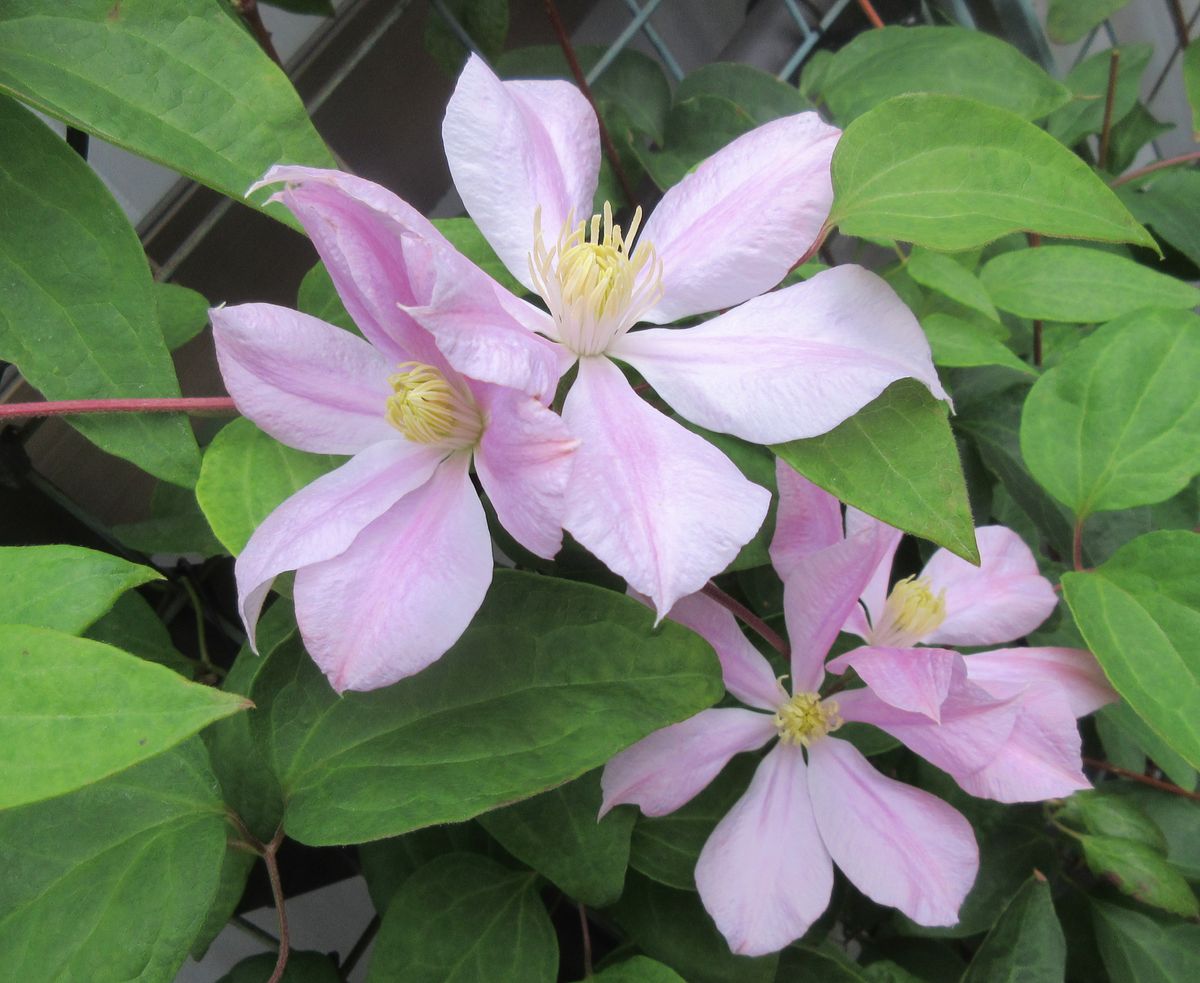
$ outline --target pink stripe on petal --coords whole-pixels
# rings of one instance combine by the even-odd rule
[[[856,887],[877,903],[898,908],[919,925],[951,926],[957,923],[959,910],[978,873],[979,855],[972,827],[962,815],[937,797],[883,776],[850,744],[832,737],[815,742],[809,750],[809,782],[813,813],[825,845],[834,861]]]
[[[631,332],[610,345],[609,354],[635,367],[662,398],[684,417],[706,428],[766,445],[824,434],[852,416],[899,379],[912,377],[927,385],[937,398],[947,398],[937,378],[927,341],[915,317],[883,279],[858,266],[840,266],[815,275],[811,280],[760,296],[701,324],[683,329],[651,329]]]
[[[542,230],[553,240],[571,215],[577,223],[589,219],[600,166],[599,130],[595,114],[579,90],[565,80],[502,82],[480,58],[471,56],[462,72],[448,106],[442,131],[449,168],[466,209],[516,280],[533,290],[529,259],[533,237],[535,211],[540,205]]]
[[[637,396],[615,364],[602,357],[581,358],[578,377],[566,399],[563,417],[570,431],[581,440],[568,490],[566,527],[577,540],[638,591],[651,597],[661,618],[679,598],[695,592],[730,563],[760,527],[769,506],[770,492],[746,480],[729,459],[711,444],[663,415]]]
[[[603,793],[601,817],[617,804],[637,804],[646,816],[662,816],[680,808],[706,787],[736,754],[760,748],[776,735],[771,716],[739,708],[706,709],[686,720],[654,732],[618,754],[605,767],[601,781]]]
[[[813,816],[806,768],[800,748],[779,744],[762,760],[746,793],[716,827],[703,848],[694,875],[703,904],[734,953],[755,957],[779,950],[803,935],[828,906],[833,884],[832,865]]]
[[[383,355],[362,339],[308,315],[270,304],[250,304],[212,309],[210,313],[218,362],[225,385],[240,411],[264,431],[287,445],[315,453],[353,454],[374,443],[400,437],[385,417],[386,403],[393,391],[387,380],[392,369]]]
[[[981,556],[981,565],[977,567],[943,549],[937,550],[920,575],[929,581],[934,594],[945,589],[946,618],[943,623],[923,640],[942,645],[992,645],[1013,641],[1035,630],[1055,609],[1057,601],[1052,585],[1040,572],[1030,549],[1015,532],[1003,526],[987,526],[975,530]]]
[[[841,505],[835,497],[798,473],[780,457],[776,459],[776,474],[779,497],[775,531],[770,547],[771,563],[781,578],[786,579],[795,563],[806,556],[840,542],[844,538]]]
[[[936,722],[940,720],[942,706],[952,690],[963,685],[968,676],[961,654],[949,650],[930,648],[899,649],[865,646],[853,650],[830,661],[825,668],[839,674],[851,667],[876,696],[893,707],[922,715]]]
[[[1062,647],[1023,647],[996,650],[965,656],[969,679],[995,695],[1003,697],[1030,687],[1050,689],[1061,694],[1067,700],[1074,717],[1081,717],[1119,699],[1093,655],[1085,650]]]
[[[663,197],[646,223],[640,241],[652,243],[663,263],[663,297],[645,319],[660,324],[691,315],[731,307],[776,285],[816,240],[833,202],[829,163],[841,131],[822,122],[814,111],[771,121],[738,138],[703,162]]]
[[[391,684],[428,666],[456,642],[477,612],[492,579],[492,551],[485,516],[468,474],[469,455],[460,452],[443,462],[429,480],[365,528],[341,556],[299,569],[294,587],[297,617],[306,648],[337,691],[374,689]]]

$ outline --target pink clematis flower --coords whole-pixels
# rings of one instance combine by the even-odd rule
[[[258,526],[236,563],[239,608],[253,645],[256,621],[275,576],[295,569],[296,618],[308,650],[337,691],[375,689],[415,673],[440,657],[464,631],[480,605],[493,575],[492,547],[484,512],[469,476],[472,462],[501,522],[527,549],[549,558],[560,548],[565,486],[576,441],[568,436],[560,418],[526,393],[468,378],[451,367],[428,335],[388,303],[372,309],[382,269],[392,262],[384,242],[376,254],[358,254],[356,263],[330,269],[341,294],[369,341],[302,313],[266,304],[250,304],[211,311],[218,360],[226,386],[241,412],[281,442],[305,451],[353,455],[350,461],[289,497]]]
[[[640,208],[627,230],[614,223],[610,206],[591,216],[601,157],[596,117],[581,93],[564,81],[502,82],[476,57],[464,69],[448,108],[443,133],[450,169],[466,208],[513,276],[543,300],[548,312],[510,295],[442,240],[407,204],[339,175],[293,167],[275,168],[266,180],[289,182],[287,196],[319,248],[352,259],[378,241],[400,244],[412,296],[377,293],[379,307],[391,300],[435,335],[449,363],[468,376],[548,397],[562,373],[577,362],[579,369],[562,411],[569,430],[582,440],[567,493],[565,526],[577,540],[653,601],[660,615],[727,565],[760,526],[769,504],[768,491],[749,482],[721,452],[636,396],[614,359],[633,367],[679,414],[704,427],[765,444],[812,436],[832,429],[900,378],[915,377],[944,398],[920,326],[886,283],[861,267],[843,266],[767,295],[819,237],[832,200],[829,161],[840,132],[809,112],[770,122],[732,142],[667,192],[638,235]],[[728,307],[728,312],[688,329],[630,330],[640,322],[659,324]]]
[[[837,501],[788,470],[780,470],[780,506],[771,558],[784,583],[784,612],[792,650],[790,694],[724,608],[699,593],[681,600],[668,615],[704,636],[718,653],[727,690],[749,708],[714,708],[646,737],[612,759],[603,773],[603,813],[620,803],[635,803],[650,817],[672,813],[702,790],[735,754],[779,742],[760,762],[750,787],[705,843],[695,872],[702,901],[734,951],[754,956],[774,951],[803,935],[828,904],[834,862],[861,891],[879,903],[897,907],[920,925],[953,925],[978,869],[978,854],[971,826],[941,799],[878,774],[853,745],[832,735],[846,722],[868,723],[887,731],[978,794],[1037,789],[1040,795],[993,796],[1008,800],[1070,793],[1078,785],[1059,768],[1072,751],[1061,747],[1057,726],[1065,704],[1073,732],[1075,717],[1113,698],[1089,654],[1067,649],[1021,650],[987,653],[974,676],[958,661],[936,716],[899,709],[868,685],[821,698],[827,652],[883,563],[889,565],[896,541],[883,524],[852,518],[846,533]],[[883,675],[881,687],[889,695],[895,681]],[[1078,732],[1072,750],[1078,772]]]

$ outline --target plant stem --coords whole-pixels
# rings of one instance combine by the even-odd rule
[[[858,0],[858,4],[863,13],[871,24],[873,28],[879,29],[886,26],[874,8],[870,0]]]
[[[1178,44],[1180,49],[1186,49],[1190,43],[1189,36],[1188,22],[1183,10],[1180,0],[1168,0],[1168,6],[1170,10],[1174,27],[1177,35]]]
[[[282,69],[283,63],[273,44],[270,33],[266,28],[258,8],[257,0],[234,0],[234,6],[255,37],[263,51]]]
[[[580,902],[578,908],[580,918],[582,938],[584,970],[585,978],[591,978],[593,974],[593,967],[592,948],[586,907]]]
[[[1080,572],[1084,571],[1082,550],[1083,536],[1083,528],[1085,517],[1077,517],[1073,532],[1072,549],[1072,557],[1073,567],[1075,571]]]
[[[762,637],[773,648],[785,657],[790,657],[790,648],[787,642],[752,611],[709,581],[700,589],[702,593],[714,600]]]
[[[276,857],[278,850],[284,839],[284,833],[281,825],[270,842],[264,845],[262,857],[266,866],[279,923],[279,947],[276,965],[268,983],[279,983],[286,969],[289,953],[289,936],[286,909],[279,870]]]
[[[578,87],[591,106],[596,116],[601,141],[615,175],[630,206],[637,205],[633,187],[622,165],[615,146],[600,114],[593,94],[582,69],[571,41],[560,16],[555,0],[544,0],[544,8]]]
[[[205,624],[205,613],[199,595],[191,581],[190,577],[185,576],[180,579],[192,605],[197,626],[197,642],[199,661],[202,667],[208,672],[219,679],[225,676],[225,670],[212,662],[208,651]]]
[[[1098,165],[1101,170],[1106,169],[1108,158],[1112,120],[1119,69],[1120,53],[1119,48],[1112,48],[1110,55],[1110,61],[1108,82],[1103,122],[1101,131],[1098,158]]]
[[[1175,166],[1195,160],[1200,160],[1200,149],[1170,158],[1163,159],[1130,172],[1111,181],[1109,187],[1115,187],[1129,182],[1159,170]]]
[[[19,419],[70,415],[128,413],[180,412],[195,414],[238,412],[231,397],[198,397],[194,398],[144,398],[77,400],[30,402],[0,405],[0,419]]]
[[[1106,761],[1084,757],[1082,760],[1084,764],[1155,788],[1176,795],[1200,802],[1200,793],[1189,791],[1175,784],[1148,776],[1113,765]]]
[[[1043,320],[1036,319],[1032,321],[1033,337],[1033,345],[1032,356],[1035,367],[1041,367],[1043,362],[1043,335],[1044,329]],[[1026,234],[1028,243],[1031,248],[1035,248],[1041,246],[1041,236],[1037,233],[1031,232]]]

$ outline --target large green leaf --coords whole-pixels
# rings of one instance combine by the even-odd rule
[[[1115,12],[1125,6],[1130,0],[1049,0],[1046,24],[1047,33],[1052,40],[1059,44],[1073,44]]]
[[[0,625],[0,677],[6,681],[0,693],[0,810],[62,794],[101,779],[172,747],[213,721],[245,708],[246,700],[188,682],[170,670],[100,643],[40,627]]]
[[[1112,56],[1108,50],[1097,53],[1076,66],[1066,78],[1066,83],[1075,94],[1074,100],[1054,113],[1047,121],[1048,132],[1068,146],[1073,146],[1086,135],[1100,132],[1105,115]],[[1138,97],[1141,77],[1153,53],[1153,47],[1148,44],[1121,46],[1111,122],[1117,122],[1133,109]]]
[[[0,90],[6,90],[44,112],[184,174],[240,200],[250,185],[275,163],[296,163],[324,167],[337,166],[284,73],[265,55],[252,36],[211,0],[58,0],[50,5],[38,0],[9,0],[0,7]],[[295,222],[282,206],[272,205],[266,211],[291,224]],[[264,188],[249,199],[259,207],[273,190]]]
[[[1093,923],[1101,955],[1111,980],[1134,983],[1180,983],[1200,978],[1200,926],[1173,919],[1158,918],[1103,902],[1092,901]]]
[[[1154,241],[1086,164],[1042,130],[1012,113],[958,96],[919,94],[896,97],[863,115],[846,129],[833,156],[832,171],[836,197],[829,221],[848,235],[908,241],[940,250],[957,251],[979,246],[1014,231],[1033,231],[1048,236],[1138,243],[1154,248]]]
[[[502,54],[509,27],[509,0],[446,0],[445,9],[471,40],[472,48],[481,52],[485,58],[493,59]],[[448,75],[457,75],[465,63],[470,52],[458,35],[449,25],[440,12],[431,9],[426,15],[424,37],[425,48]]]
[[[1068,245],[1055,245],[1003,253],[989,261],[981,272],[983,284],[994,303],[1002,309],[1026,318],[1083,324],[1109,321],[1144,307],[1164,307],[1188,310],[1200,304],[1200,291],[1186,283],[1118,255],[1098,249]]]
[[[1122,200],[1139,220],[1150,226],[1159,237],[1182,253],[1200,267],[1200,169],[1173,169],[1154,175],[1152,180],[1135,186],[1131,184],[1119,186],[1118,193]]]
[[[906,379],[893,384],[881,396],[826,435],[773,446],[775,453],[803,475],[843,501],[894,526],[942,545],[972,562],[978,562],[973,523],[963,475],[945,407],[922,384]]]
[[[821,91],[836,120],[844,126],[890,97],[915,92],[933,92],[961,96],[999,107],[1029,120],[1040,119],[1070,100],[1070,91],[1011,45],[982,32],[959,27],[913,27],[893,27],[863,32],[837,52],[823,80]]]
[[[505,853],[476,821],[431,826],[396,837],[360,844],[357,848],[361,869],[372,901],[377,911],[384,911],[399,888],[413,873],[437,857],[451,853],[475,853],[506,861]]]
[[[1155,309],[1136,312],[1106,325],[1087,338],[1060,363],[1037,380],[1026,401],[1021,427],[1021,448],[1030,471],[1045,489],[1080,516],[1163,501],[1182,490],[1196,473],[1200,464],[1200,369],[1200,318],[1188,312]]]
[[[1094,873],[1111,881],[1124,893],[1146,904],[1186,917],[1200,916],[1200,903],[1185,879],[1167,860],[1163,852],[1138,841],[1118,837],[1089,835],[1080,837],[1081,845],[1087,863]]]
[[[977,951],[962,979],[962,983],[1063,983],[1066,966],[1066,942],[1054,908],[1048,883],[1037,875],[1029,879],[1008,905]]]
[[[747,111],[729,99],[704,92],[674,104],[666,120],[663,150],[652,151],[636,142],[632,148],[637,158],[659,189],[665,190],[676,184],[702,161],[755,126],[754,120]]]
[[[715,62],[704,66],[691,73],[679,83],[674,97],[677,103],[702,95],[715,96],[733,103],[747,114],[756,125],[809,109],[810,105],[797,88],[768,73],[749,65],[733,62]]]
[[[388,907],[375,944],[368,977],[369,983],[493,983],[502,979],[527,983],[552,983],[557,978],[558,948],[555,932],[536,890],[536,874],[509,870],[480,855],[456,853],[434,859],[406,880]]]
[[[261,431],[247,419],[241,418],[229,423],[218,433],[206,450],[196,491],[197,500],[219,541],[234,554],[240,553],[256,528],[275,508],[291,495],[341,463],[344,459],[329,455],[310,454],[285,446]]]
[[[135,591],[122,595],[109,611],[86,630],[84,637],[107,644],[144,659],[161,664],[191,680],[198,663],[188,660],[176,649],[166,626],[149,602]]]
[[[548,878],[570,896],[588,905],[600,907],[612,903],[620,896],[629,859],[630,839],[636,813],[632,808],[616,808],[602,820],[597,820],[602,800],[600,772],[596,770],[568,783],[513,805],[480,815],[479,823],[514,856]]]
[[[160,326],[149,268],[135,232],[98,177],[64,142],[30,112],[0,94],[0,246],[0,360],[14,362],[31,384],[52,400],[127,397],[178,397],[180,390]],[[199,460],[194,438],[184,417],[156,413],[70,417],[72,424],[103,449],[127,459],[159,477],[183,485],[194,484]],[[9,57],[0,46],[0,66]],[[5,25],[0,11],[0,37]]]
[[[1193,137],[1200,138],[1200,43],[1194,43],[1189,44],[1184,54],[1183,63],[1183,73],[1186,93],[1192,112]]]
[[[1183,531],[1160,531],[1143,536],[1126,545],[1094,571],[1065,574],[1062,581],[1065,598],[1088,645],[1116,689],[1147,724],[1195,767],[1200,769],[1200,534]]]
[[[712,704],[722,694],[718,666],[709,646],[691,632],[669,621],[653,629],[653,616],[635,600],[596,587],[501,570],[472,625],[453,648],[431,667],[388,688],[338,697],[298,644],[287,643],[275,650],[250,692],[259,709],[252,720],[281,780],[287,801],[285,827],[294,838],[315,845],[357,842],[394,835],[435,823],[458,821],[552,788],[606,762],[613,754],[660,727],[685,718]]]
[[[70,545],[0,547],[0,624],[31,625],[54,629],[78,635],[109,610],[121,594],[144,583],[162,578],[156,571],[109,554]]]
[[[596,983],[685,983],[682,977],[665,965],[643,956],[635,956],[631,959],[612,965],[591,979]]]
[[[53,800],[0,812],[0,962],[8,979],[24,983],[170,981],[185,958],[216,890],[228,829],[202,746],[196,739],[107,780]]]

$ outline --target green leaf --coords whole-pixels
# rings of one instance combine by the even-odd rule
[[[738,137],[752,129],[755,124],[750,114],[730,100],[709,94],[701,94],[674,104],[667,119],[662,151],[651,151],[635,143],[632,148],[638,160],[659,188],[665,190],[678,183],[691,169]]]
[[[357,847],[361,868],[372,901],[377,911],[384,912],[399,888],[413,873],[437,857],[451,853],[475,853],[507,860],[503,852],[476,821],[429,826],[400,836],[361,844]]]
[[[148,602],[139,593],[129,592],[119,598],[111,610],[88,628],[84,637],[110,645],[152,662],[165,666],[190,680],[194,674],[194,664],[178,652],[165,625]]]
[[[153,288],[160,329],[168,349],[175,350],[204,330],[208,323],[209,302],[198,292],[176,284],[155,282]]]
[[[525,287],[517,281],[504,265],[472,219],[468,217],[433,219],[432,223],[462,254],[486,272],[501,285],[518,296],[528,293]]]
[[[1139,983],[1179,983],[1200,978],[1200,926],[1165,918],[1158,918],[1103,902],[1092,901],[1093,922],[1100,952],[1111,981],[1135,981]]]
[[[0,360],[15,363],[29,382],[51,400],[127,397],[178,397],[180,392],[169,353],[160,330],[150,272],[140,242],[117,204],[89,166],[33,114],[0,94],[0,145],[5,148],[0,168],[0,274]],[[195,440],[184,416],[171,414],[122,414],[69,417],[70,423],[102,449],[127,459],[164,480],[187,486],[194,484],[199,462]],[[0,11],[0,65],[10,64],[3,47],[4,17],[11,4]]]
[[[1026,374],[1037,375],[1036,370],[1016,356],[1011,349],[996,338],[995,333],[984,324],[946,313],[932,313],[921,319],[921,325],[929,342],[935,364],[953,367],[966,367],[988,365],[1001,365]]]
[[[374,948],[367,983],[402,980],[406,983],[491,983],[500,979],[525,983],[554,983],[558,967],[558,949],[555,931],[537,893],[535,874],[511,871],[480,855],[451,854],[433,860],[406,880],[386,910]]]
[[[643,956],[635,956],[630,959],[612,966],[591,978],[594,983],[686,983],[681,976],[664,964]]]
[[[1151,226],[1157,235],[1183,254],[1195,264],[1200,265],[1200,169],[1173,169],[1153,176],[1152,181],[1122,185],[1117,189],[1121,199],[1138,219]]]
[[[865,114],[847,128],[835,152],[831,169],[836,196],[829,221],[848,235],[908,241],[944,252],[974,248],[1018,230],[1056,237],[1139,243],[1155,249],[1155,242],[1085,163],[1042,130],[1010,112],[951,95],[920,94],[896,97]]]
[[[509,27],[509,0],[446,0],[445,8],[471,39],[474,44],[486,58],[493,59],[502,54]],[[456,76],[464,65],[470,52],[437,9],[430,9],[426,15],[424,35],[424,44],[427,51],[446,73]]]
[[[1200,304],[1200,291],[1186,283],[1113,253],[1081,246],[1053,245],[1004,253],[990,260],[981,271],[983,285],[997,306],[1021,317],[1082,324],[1106,322],[1145,307],[1190,309]]]
[[[1193,42],[1185,50],[1183,60],[1183,72],[1185,89],[1192,112],[1193,137],[1200,140],[1200,43]]]
[[[1200,375],[1200,318],[1188,312],[1155,309],[1136,312],[1103,326],[1039,379],[1026,400],[1021,427],[1021,447],[1027,466],[1042,486],[1081,518],[1094,512],[1121,509],[1163,501],[1181,491],[1196,473],[1200,449],[1200,393],[1195,384]]]
[[[691,73],[680,82],[675,92],[675,101],[679,103],[703,95],[714,96],[731,102],[745,113],[757,125],[810,109],[810,105],[797,88],[782,81],[775,76],[750,65],[732,62],[715,62],[704,66]]]
[[[297,951],[293,949],[289,954],[287,965],[279,983],[341,983],[342,978],[330,956],[317,952]],[[260,954],[242,960],[220,979],[217,983],[262,983],[270,978],[277,961],[277,955],[273,952]]]
[[[1137,805],[1141,812],[1149,816],[1167,839],[1167,858],[1184,877],[1191,881],[1200,881],[1200,839],[1195,834],[1200,813],[1200,804],[1186,798],[1129,781],[1106,782],[1115,793]]]
[[[228,829],[201,744],[194,740],[118,775],[55,800],[0,812],[0,941],[0,957],[6,977],[26,983],[77,980],[89,983],[121,983],[132,980],[171,980],[184,960],[216,891]]]
[[[942,27],[919,26],[915,27],[891,27],[863,32],[837,52],[823,80],[821,91],[837,122],[845,125],[891,97],[914,92],[942,93],[964,97],[1001,108],[1031,121],[1044,117],[1070,100],[1070,91],[1009,44],[982,32],[954,26]]]
[[[1197,771],[1190,764],[1139,717],[1126,702],[1117,702],[1101,709],[1095,716],[1097,731],[1113,763],[1142,774],[1148,758],[1173,782],[1188,791],[1195,790],[1197,783]],[[1110,745],[1118,742],[1118,750],[1132,748],[1132,759],[1124,766]]]
[[[1068,147],[1072,147],[1087,135],[1100,132],[1104,120],[1112,57],[1109,49],[1093,55],[1072,69],[1065,81],[1075,95],[1074,100],[1051,115],[1047,121],[1047,131]],[[1153,47],[1148,44],[1134,44],[1120,48],[1112,116],[1112,122],[1117,122],[1133,109],[1139,93],[1141,77],[1153,53]]]
[[[971,562],[979,563],[973,524],[962,469],[947,418],[947,408],[916,380],[906,379],[893,384],[879,397],[826,435],[773,446],[774,452],[801,474],[845,502],[889,524],[944,546]]]
[[[532,798],[480,816],[479,822],[509,853],[546,877],[571,897],[590,906],[603,907],[620,897],[629,858],[630,840],[636,814],[633,808],[617,808],[598,822],[601,804],[600,771],[596,770]]]
[[[1047,35],[1056,43],[1066,45],[1081,40],[1087,33],[1100,24],[1112,14],[1126,5],[1129,0],[1050,0],[1046,23]]]
[[[1123,118],[1112,126],[1109,145],[1109,155],[1106,168],[1111,174],[1121,174],[1132,166],[1142,148],[1163,134],[1174,129],[1176,124],[1159,121],[1140,101]],[[1118,197],[1123,193],[1118,189]]]
[[[1065,574],[1062,581],[1065,598],[1089,648],[1095,654],[1111,683],[1146,723],[1194,766],[1200,768],[1200,536],[1191,532],[1163,531],[1147,534],[1121,548],[1113,557],[1093,571]]]
[[[1135,841],[1156,853],[1163,854],[1167,845],[1162,830],[1131,801],[1106,789],[1094,789],[1077,791],[1066,800],[1059,818],[1079,826],[1097,837],[1108,839],[1114,838]]]
[[[916,282],[982,314],[991,321],[999,321],[999,316],[979,278],[950,256],[921,249],[915,247],[904,266],[908,273]]]
[[[226,425],[206,449],[196,492],[200,507],[220,542],[235,555],[241,552],[254,530],[285,499],[343,462],[344,458],[306,453],[285,446],[259,430],[248,419],[239,418]]]
[[[1036,875],[1029,879],[1008,905],[977,951],[962,979],[963,983],[1063,983],[1066,967],[1066,944],[1045,879]]]
[[[164,578],[154,570],[99,551],[68,545],[0,547],[0,624],[29,625],[55,629],[72,634],[80,634],[109,610],[123,593],[142,584]]]
[[[149,517],[136,522],[119,524],[112,527],[113,534],[127,547],[148,554],[199,554],[210,556],[226,554],[226,550],[216,538],[197,501],[194,490],[160,482],[152,492]]]
[[[318,262],[305,275],[298,290],[297,309],[350,332],[358,334],[359,330],[347,312],[341,299],[337,293],[330,275],[323,262]]]
[[[260,746],[268,748],[287,797],[285,827],[294,838],[312,845],[358,842],[398,834],[435,823],[458,821],[552,788],[606,762],[615,753],[657,729],[688,717],[712,704],[722,693],[717,663],[707,643],[671,621],[652,629],[653,618],[637,601],[597,587],[499,570],[484,604],[459,642],[433,666],[391,687],[338,697],[299,645],[291,642],[274,652],[252,688]]]
[[[1163,853],[1139,841],[1107,836],[1082,836],[1081,843],[1086,861],[1093,872],[1110,880],[1124,893],[1146,904],[1186,917],[1194,917],[1200,914],[1200,903],[1181,874],[1168,863]]]
[[[869,980],[886,980],[890,983],[897,983],[896,979],[875,974],[868,975],[864,968],[853,962],[847,954],[832,942],[827,941],[819,946],[795,944],[789,946],[781,953],[777,980],[795,980],[818,981],[822,983],[865,983]]]
[[[225,928],[235,912],[244,894],[251,871],[258,859],[256,855],[241,848],[228,846],[222,859],[217,888],[204,920],[190,946],[190,953],[195,960],[202,960],[208,949]],[[259,977],[254,982],[269,977]]]
[[[335,168],[335,161],[313,127],[291,83],[246,30],[216,4],[205,0],[63,0],[48,6],[40,0],[9,0],[0,11],[0,89],[67,123],[176,170],[238,200],[270,166],[283,162]],[[264,210],[294,226],[294,219],[278,204]],[[273,191],[264,188],[246,200],[258,208]]]
[[[0,675],[6,682],[0,694],[0,810],[62,794],[101,779],[170,748],[213,721],[245,708],[246,701],[186,681],[174,672],[106,645],[44,628],[0,624]]]

